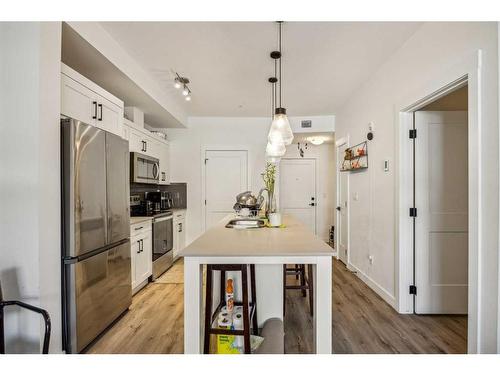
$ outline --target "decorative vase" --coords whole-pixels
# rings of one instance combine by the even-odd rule
[[[269,220],[269,214],[274,213],[277,211],[276,203],[276,199],[274,193],[274,191],[268,191],[268,199],[266,203],[266,216]]]

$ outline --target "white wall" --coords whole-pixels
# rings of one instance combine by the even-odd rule
[[[52,323],[51,352],[61,352],[60,264],[60,215],[59,152],[60,80],[61,23],[0,23],[0,88],[0,114],[0,212],[0,279],[5,299],[16,299],[39,306],[49,311]],[[6,324],[7,350],[11,352],[41,352],[41,318],[36,314],[9,308],[6,314]]]
[[[495,352],[497,348],[498,244],[498,147],[499,143],[498,124],[498,102],[497,23],[425,23],[345,104],[336,115],[336,129],[337,138],[349,135],[352,144],[364,140],[369,121],[373,121],[376,127],[374,140],[369,143],[370,167],[366,173],[350,174],[351,216],[351,245],[350,250],[352,266],[364,273],[369,279],[394,299],[396,294],[396,195],[396,172],[395,168],[397,128],[395,112],[395,106],[401,102],[401,97],[406,97],[431,85],[430,80],[445,70],[447,66],[453,66],[479,49],[483,50],[482,109],[481,114],[483,123],[482,138],[483,147],[482,216],[481,281],[480,323],[478,352]],[[391,161],[391,172],[385,173],[382,168],[382,162],[386,157]],[[368,254],[374,255],[374,264],[369,265]],[[359,196],[358,202],[351,199],[356,192]]]
[[[249,150],[250,189],[256,193],[263,185],[260,173],[265,169],[265,150],[270,122],[270,118],[227,118],[205,117],[190,117],[188,123],[188,129],[167,129],[167,134],[170,141],[171,157],[171,182],[187,182],[188,189],[187,234],[187,243],[191,242],[202,233],[202,222],[203,222],[201,201],[202,197],[201,164],[203,147],[216,147],[238,146]],[[314,153],[319,158],[320,170],[320,189],[322,200],[325,204],[320,207],[319,221],[321,230],[321,236],[327,238],[328,234],[328,227],[333,224],[328,222],[334,202],[333,195],[333,168],[328,169],[329,163],[328,159],[333,153],[333,145],[321,145]],[[291,155],[295,155],[296,144],[289,147]],[[313,155],[313,148],[311,147],[311,153],[306,153],[307,156]]]

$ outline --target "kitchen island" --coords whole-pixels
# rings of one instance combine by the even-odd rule
[[[235,216],[230,215],[208,230],[183,250],[180,254],[184,259],[184,349],[186,354],[202,354],[203,334],[203,310],[204,306],[203,289],[203,264],[255,264],[258,322],[260,327],[268,318],[278,317],[283,320],[283,264],[313,264],[314,300],[314,342],[317,354],[330,354],[332,346],[332,261],[333,249],[313,234],[307,227],[291,216],[284,214],[283,221],[285,228],[273,228],[239,229],[225,228],[225,224]],[[238,289],[235,296],[238,300]],[[236,286],[239,282],[235,277]],[[216,297],[218,292],[214,290]]]

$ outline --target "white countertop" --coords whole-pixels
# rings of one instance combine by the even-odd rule
[[[235,215],[229,215],[222,220],[181,251],[179,255],[185,257],[193,257],[208,256],[213,257],[256,256],[300,256],[333,255],[334,250],[324,242],[313,234],[311,230],[290,215],[283,215],[283,222],[286,228],[265,228],[243,229],[224,228],[228,221],[235,217]]]
[[[130,224],[133,225],[143,222],[147,221],[151,221],[152,219],[152,217],[150,216],[132,216],[134,217],[130,217]]]

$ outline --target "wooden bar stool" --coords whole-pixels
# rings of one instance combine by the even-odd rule
[[[205,307],[204,354],[209,354],[210,350],[210,336],[213,334],[226,335],[243,336],[244,350],[245,354],[251,354],[250,335],[250,328],[254,335],[258,335],[258,328],[256,298],[255,275],[255,265],[241,264],[208,264],[207,269],[205,291],[206,300]],[[234,306],[243,306],[243,330],[231,330],[215,328],[213,326],[222,308],[226,305],[225,297],[226,271],[237,271],[241,272],[242,288],[242,301],[235,301]],[[220,271],[220,281],[221,285],[220,292],[220,302],[212,315],[213,299],[213,271]],[[248,275],[247,270],[250,266],[250,287],[248,284]],[[249,299],[249,286],[251,291],[251,302]]]
[[[303,264],[295,264],[292,268],[288,268],[286,264],[283,267],[283,315],[285,315],[286,307],[286,290],[289,289],[302,290],[302,296],[306,297],[308,290],[309,296],[310,314],[313,315],[314,313],[314,291],[312,265],[310,264],[307,265],[307,274],[306,271],[306,266]],[[299,280],[300,285],[287,285],[287,275],[295,275],[296,280]]]

